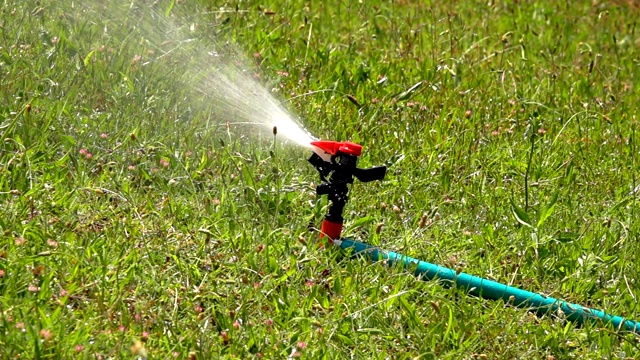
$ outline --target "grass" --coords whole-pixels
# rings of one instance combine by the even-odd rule
[[[600,323],[577,327],[558,314],[539,318],[501,303],[474,298],[432,282],[421,282],[401,270],[342,258],[336,250],[314,247],[316,235],[307,231],[309,221],[319,222],[326,204],[312,195],[317,176],[306,160],[308,153],[233,126],[227,128],[215,100],[189,86],[190,59],[164,60],[134,28],[137,17],[97,16],[69,2],[6,0],[0,10],[0,207],[0,354],[2,358],[286,358],[436,358],[440,359],[529,358],[635,358],[640,356],[638,335],[618,332]],[[640,319],[637,177],[638,34],[635,20],[640,13],[633,4],[604,1],[552,4],[546,2],[492,3],[339,2],[329,5],[291,0],[187,5],[180,1],[157,4],[163,14],[188,14],[198,26],[196,44],[208,44],[212,37],[238,43],[262,81],[317,137],[358,142],[366,147],[359,165],[391,164],[386,181],[353,185],[347,211],[347,235],[405,254],[630,318]]]

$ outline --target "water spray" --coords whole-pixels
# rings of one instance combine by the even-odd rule
[[[208,11],[197,11],[197,4],[186,2],[150,2],[138,0],[88,1],[79,5],[84,17],[100,23],[105,37],[113,37],[124,29],[128,30],[127,37],[136,51],[142,51],[140,67],[158,66],[166,82],[174,84],[179,90],[186,90],[189,95],[184,99],[186,103],[208,113],[206,128],[225,125],[253,138],[257,135],[268,136],[275,126],[278,130],[278,140],[309,149],[309,143],[315,139],[274,95],[270,88],[260,83],[257,65],[248,59],[240,47],[221,34],[221,30],[212,33],[211,18]]]
[[[556,314],[562,313],[566,319],[579,324],[599,321],[612,326],[618,330],[627,331],[640,335],[640,322],[609,314],[603,311],[589,308],[507,285],[406,256],[395,252],[388,251],[354,240],[341,237],[343,222],[342,213],[348,199],[348,184],[353,183],[354,177],[363,182],[382,180],[386,173],[386,167],[382,166],[368,169],[360,169],[356,167],[358,158],[362,151],[362,146],[351,142],[318,141],[310,143],[314,146],[314,153],[308,160],[320,173],[321,182],[316,189],[317,195],[327,195],[330,202],[328,211],[322,223],[320,238],[328,237],[331,243],[358,256],[363,256],[374,262],[382,261],[390,266],[398,265],[408,270],[413,270],[414,275],[423,280],[440,280],[445,287],[453,286],[470,294],[484,299],[501,300],[508,304],[531,311],[539,315]]]

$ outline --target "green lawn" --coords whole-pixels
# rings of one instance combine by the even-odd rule
[[[640,336],[595,323],[580,327],[564,320],[562,314],[539,317],[505,304],[471,297],[433,281],[424,283],[403,270],[346,258],[336,249],[317,248],[317,233],[309,232],[309,221],[319,224],[328,204],[313,192],[319,176],[306,160],[312,152],[288,142],[282,130],[274,138],[269,120],[280,101],[316,138],[357,141],[365,147],[359,166],[390,165],[386,181],[353,185],[346,211],[346,235],[383,248],[546,295],[640,320],[640,244],[637,143],[640,60],[640,10],[624,1],[586,1],[565,5],[544,1],[504,2],[340,1],[231,1],[227,2],[115,0],[103,7],[101,1],[3,0],[0,13],[0,358],[256,358],[585,359],[640,358]],[[262,93],[247,78],[262,84]]]

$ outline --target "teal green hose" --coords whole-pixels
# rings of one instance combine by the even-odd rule
[[[617,329],[633,332],[640,335],[640,323],[632,320],[628,320],[621,317],[608,314],[602,311],[588,308],[506,285],[493,281],[470,275],[437,265],[392,252],[385,251],[363,243],[347,239],[333,241],[343,249],[353,251],[357,254],[365,255],[372,261],[386,260],[390,266],[396,263],[401,263],[404,268],[411,267],[416,267],[414,274],[420,278],[428,280],[436,278],[462,289],[473,295],[486,299],[497,300],[501,299],[515,306],[533,311],[541,315],[562,311],[568,320],[581,324],[590,321],[600,320],[611,325]]]

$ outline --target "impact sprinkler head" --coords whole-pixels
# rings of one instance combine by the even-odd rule
[[[340,142],[323,140],[311,142],[314,153],[308,160],[317,169],[320,174],[321,183],[316,188],[316,194],[321,195],[326,195],[331,203],[322,225],[320,237],[326,236],[333,240],[340,237],[344,220],[342,214],[348,198],[348,184],[353,183],[355,178],[362,182],[367,182],[384,179],[386,172],[386,166],[381,166],[364,169],[357,168],[357,159],[362,153],[362,146],[348,141]]]

